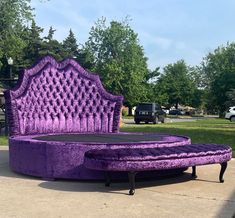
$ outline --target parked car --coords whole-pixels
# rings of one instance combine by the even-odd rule
[[[161,107],[162,109],[165,113],[165,114],[169,114],[170,109],[165,107]]]
[[[174,109],[169,111],[169,115],[183,115],[183,112],[181,110],[177,109]]]
[[[230,108],[226,111],[225,118],[230,120],[231,121],[235,122],[235,106],[231,106],[233,107],[228,107]]]
[[[135,111],[134,119],[136,124],[138,124],[141,122],[146,122],[144,123],[153,122],[155,125],[159,121],[163,123],[164,123],[165,119],[165,113],[162,109],[160,105],[156,103],[140,103],[137,107]]]

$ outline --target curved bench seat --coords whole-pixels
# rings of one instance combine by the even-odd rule
[[[193,167],[193,176],[196,177],[196,170],[195,166],[218,163],[222,164],[220,175],[220,182],[223,182],[223,174],[225,170],[227,165],[226,163],[231,159],[232,155],[232,149],[228,145],[212,144],[192,144],[185,146],[179,146],[159,148],[137,148],[133,149],[129,148],[125,149],[118,149],[112,150],[108,149],[96,150],[91,150],[85,153],[85,160],[84,164],[87,168],[95,170],[110,171],[128,171],[129,173],[131,187],[129,193],[134,195],[134,181],[136,172],[140,171],[157,170],[161,170],[178,168],[187,167]]]

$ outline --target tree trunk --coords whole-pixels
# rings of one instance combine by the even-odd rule
[[[132,108],[134,107],[130,106],[128,108],[128,116],[132,116],[133,115],[132,112]]]
[[[175,107],[177,110],[178,108],[178,104],[180,103],[176,102]]]

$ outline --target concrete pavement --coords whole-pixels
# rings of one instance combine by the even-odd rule
[[[100,182],[92,182],[70,181],[60,180],[52,182],[45,181],[32,177],[20,175],[10,171],[8,164],[8,146],[0,146],[0,218],[8,218],[12,217],[17,218],[55,218],[59,217],[64,218],[109,217],[115,217],[119,218],[126,217],[142,217],[146,218],[153,217],[191,217],[207,217],[205,218],[214,217],[231,218],[235,212],[235,161],[234,159],[229,162],[227,170],[224,176],[226,182],[222,184],[218,182],[218,178],[220,167],[219,165],[202,166],[197,168],[198,179],[192,181],[190,175],[190,170],[182,175],[177,177],[151,181],[137,182],[137,188],[134,196],[127,195],[128,191],[128,183],[112,183],[110,187],[104,187],[104,183]]]

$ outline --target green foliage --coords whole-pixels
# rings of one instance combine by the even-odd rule
[[[228,99],[225,103],[225,104],[228,108],[230,106],[234,106],[235,104],[235,89],[232,89],[226,93],[226,95]]]
[[[206,86],[206,82],[205,75],[204,75],[202,66],[197,66],[193,67],[189,66],[188,68],[189,72],[190,80],[194,83],[196,87],[200,89],[204,89]]]
[[[148,70],[148,74],[146,76],[146,80],[147,82],[145,86],[146,86],[146,95],[144,100],[142,101],[149,102],[157,102],[161,104],[163,102],[159,95],[159,93],[160,92],[156,91],[156,83],[158,76],[159,78],[160,73],[160,69],[158,66],[154,71]]]
[[[225,111],[226,107],[226,102],[228,101],[228,97],[226,94],[228,91],[235,88],[235,43],[228,43],[226,47],[222,46],[215,49],[213,53],[209,53],[204,60],[203,64],[203,68],[205,76],[207,82],[208,98],[208,105],[215,108],[219,110],[221,115]]]
[[[152,71],[150,70],[148,70],[148,72],[146,76],[146,81],[150,83],[152,83],[156,81],[156,80],[160,75],[160,70],[159,72],[160,68],[158,66],[156,69]]]
[[[54,39],[54,33],[56,30],[51,27],[50,28],[48,32],[48,34],[45,38],[44,36],[42,47],[40,52],[40,56],[51,55],[58,60],[62,60],[63,58],[64,51],[61,43]]]
[[[4,146],[8,145],[8,137],[6,136],[1,135],[0,138],[0,146]]]
[[[189,70],[186,64],[183,60],[180,60],[173,64],[171,64],[167,65],[164,69],[164,71],[161,75],[155,88],[155,89],[159,90],[158,96],[159,96],[161,102],[165,101],[165,104],[175,105],[177,109],[179,104],[187,105],[192,103],[192,99],[194,92],[195,88],[194,84],[190,78],[189,74]]]
[[[85,68],[90,70],[91,72],[95,67],[94,60],[94,56],[91,52],[87,47],[83,46],[81,50],[80,48],[79,54],[77,58],[78,62]]]
[[[71,57],[75,59],[79,62],[81,66],[90,70],[92,70],[92,69],[94,65],[94,58],[93,56],[87,48],[81,45],[82,47],[80,50],[79,47],[77,43],[77,41],[74,34],[71,29],[70,29],[68,37],[64,40],[62,44],[63,52],[63,57],[66,58]]]
[[[146,80],[148,72],[147,67],[147,59],[144,55],[143,47],[139,45],[138,36],[130,27],[127,21],[123,22],[112,21],[107,27],[105,19],[100,19],[90,31],[90,36],[86,44],[86,47],[90,53],[94,55],[94,64],[93,71],[100,73],[101,78],[107,89],[116,94],[120,94],[124,95],[126,105],[130,106],[134,105],[143,99],[146,94]]]
[[[24,34],[24,40],[26,44],[25,48],[23,49],[23,53],[22,58],[21,67],[27,66],[31,66],[38,58],[39,60],[41,49],[42,49],[43,41],[40,35],[43,31],[44,30],[40,27],[36,25],[35,21],[33,21],[30,28],[26,28]]]
[[[78,47],[77,41],[74,34],[71,29],[70,29],[68,37],[64,40],[62,45],[63,45],[64,52],[65,52],[64,56],[67,57],[77,58],[79,56]]]
[[[0,3],[0,59],[0,63],[1,77],[7,76],[2,72],[6,71],[6,59],[10,57],[14,58],[15,66],[17,67],[18,60],[19,60],[22,54],[22,51],[25,46],[25,42],[22,38],[26,24],[33,19],[32,9],[30,6],[30,0],[1,0]]]
[[[128,116],[128,108],[124,107],[122,109],[122,116]]]

